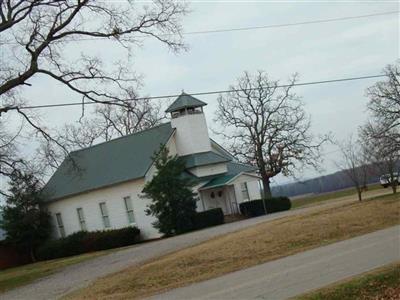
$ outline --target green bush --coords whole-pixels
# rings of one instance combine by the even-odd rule
[[[224,216],[223,212],[221,208],[216,208],[197,213],[193,216],[193,223],[194,229],[200,229],[217,225],[223,224],[224,222]]]
[[[290,210],[291,208],[291,202],[289,198],[287,197],[274,197],[272,198],[266,199],[265,203],[266,203],[267,214],[268,213],[272,213],[281,211]]]
[[[68,236],[67,237],[55,240],[49,240],[43,244],[37,249],[36,253],[39,260],[44,260],[64,257],[76,255],[84,253],[121,247],[137,243],[140,239],[140,230],[135,227],[127,227],[120,229],[89,232],[83,231],[77,232]]]
[[[241,203],[239,205],[240,210],[241,214],[247,217],[255,217],[260,216],[265,214],[264,207],[262,201],[263,200],[251,200],[253,201],[249,201]]]
[[[254,217],[264,215],[265,213],[263,202],[260,198],[259,200],[254,200],[246,202],[240,203],[239,207],[241,213],[247,217]],[[289,197],[274,197],[272,198],[264,199],[266,208],[268,214],[271,213],[288,210],[291,208],[291,203]]]

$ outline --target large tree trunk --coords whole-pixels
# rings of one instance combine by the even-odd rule
[[[271,193],[269,177],[267,176],[266,176],[265,172],[261,172],[260,171],[263,185],[263,194],[260,196],[263,198],[262,201],[265,214],[267,214],[267,210],[265,202],[266,200],[267,199],[271,197]]]
[[[362,199],[362,189],[361,188],[357,188],[358,199],[361,203]]]
[[[397,184],[395,183],[393,184],[391,184],[392,190],[394,195],[395,194],[397,193]]]
[[[263,155],[262,152],[261,147],[258,147],[257,154],[256,152],[257,162],[262,180],[263,186],[263,190],[262,201],[265,214],[267,214],[267,210],[266,205],[265,203],[266,199],[273,197],[272,196],[270,185],[270,177],[267,175],[265,163],[263,159]]]
[[[265,176],[262,176],[263,188],[263,195],[264,199],[271,198],[272,196],[270,185],[270,182],[269,177]]]

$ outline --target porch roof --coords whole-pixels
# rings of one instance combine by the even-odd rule
[[[225,185],[227,183],[233,178],[238,175],[236,174],[233,174],[229,175],[225,175],[217,177],[209,181],[209,182],[200,188],[204,189],[212,188]]]
[[[207,189],[222,186],[226,184],[238,175],[242,173],[253,172],[257,170],[257,168],[253,166],[241,164],[239,163],[230,162],[227,164],[228,172],[217,176],[208,181],[206,184],[201,187],[201,189]]]

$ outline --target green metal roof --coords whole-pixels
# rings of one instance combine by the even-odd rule
[[[228,182],[238,174],[232,174],[230,175],[225,175],[219,176],[211,180],[205,185],[201,187],[206,189],[208,188],[212,188],[225,185]]]
[[[102,143],[94,146],[70,153],[69,158],[65,159],[64,161],[47,183],[43,190],[50,199],[53,200],[107,186],[143,177],[153,162],[152,157],[159,147],[167,142],[174,130],[168,122],[159,126],[150,129]]]
[[[230,159],[226,157],[211,151],[199,153],[184,156],[180,157],[185,161],[186,165],[187,168],[191,168],[199,166],[208,165],[218,163],[226,162],[230,161]]]
[[[226,165],[228,170],[225,174],[217,176],[212,179],[200,188],[204,189],[213,188],[215,187],[222,186],[229,182],[229,181],[240,173],[245,172],[253,172],[257,170],[257,168],[253,166],[242,164],[240,163],[230,162]]]
[[[165,112],[170,112],[178,110],[189,107],[199,107],[207,105],[206,103],[198,99],[193,97],[190,95],[183,92],[182,93],[170,106],[169,106]]]

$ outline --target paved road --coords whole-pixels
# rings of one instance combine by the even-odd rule
[[[166,239],[160,240],[131,247],[67,267],[61,271],[36,281],[31,284],[10,291],[4,294],[0,294],[0,299],[55,299],[75,290],[86,286],[90,283],[98,278],[124,269],[130,266],[136,265],[150,259],[176,251],[202,242],[217,236],[243,229],[250,226],[288,216],[293,215],[307,214],[313,211],[341,205],[345,202],[357,201],[354,196],[347,196],[338,201],[333,201],[325,204],[302,209],[293,210],[222,225]],[[384,193],[388,193],[387,190],[370,191],[367,196],[374,196]]]
[[[303,293],[370,270],[393,262],[400,261],[400,225],[390,228],[308,251],[236,272],[227,275],[155,296],[151,300],[158,299],[230,299],[286,299]]]

